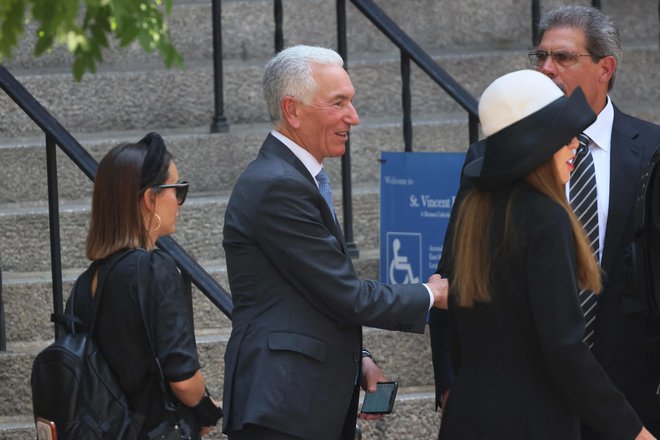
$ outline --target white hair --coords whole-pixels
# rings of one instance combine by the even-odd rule
[[[267,104],[271,122],[276,124],[282,121],[283,117],[280,104],[283,97],[292,96],[309,105],[316,90],[316,84],[312,75],[311,64],[330,64],[343,66],[343,61],[340,55],[332,49],[320,47],[301,45],[296,45],[288,48],[279,53],[266,64],[263,82],[263,92]]]

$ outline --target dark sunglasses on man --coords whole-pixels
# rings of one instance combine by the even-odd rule
[[[156,191],[161,189],[174,188],[177,201],[178,205],[182,205],[186,198],[188,191],[189,185],[188,181],[181,181],[181,182],[170,184],[166,184],[156,185],[152,188]]]

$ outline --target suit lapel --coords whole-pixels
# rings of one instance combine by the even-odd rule
[[[610,196],[605,241],[603,251],[602,266],[606,273],[611,273],[614,256],[623,234],[630,220],[630,215],[637,187],[637,179],[631,179],[631,176],[638,176],[642,165],[642,147],[635,141],[639,133],[623,114],[615,106],[611,144],[610,167]]]
[[[319,191],[315,178],[312,176],[304,165],[287,146],[283,144],[270,133],[262,146],[262,152],[271,154],[279,159],[284,161],[293,167],[301,176],[305,178],[318,194],[320,200],[321,212],[321,216],[325,225],[331,232],[340,244],[343,252],[347,254],[347,248],[342,231],[339,225],[335,220],[330,209],[325,202]]]

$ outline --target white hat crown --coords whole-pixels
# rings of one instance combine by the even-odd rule
[[[536,112],[556,100],[562,97],[563,93],[548,76],[536,71],[527,69],[509,73],[497,79],[486,88],[479,101],[478,109],[482,130],[485,136],[490,136]]]

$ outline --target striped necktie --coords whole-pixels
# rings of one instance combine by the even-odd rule
[[[329,180],[329,176],[324,168],[321,168],[321,171],[316,175],[316,179],[319,185],[319,190],[322,196],[326,202],[332,213],[333,217],[336,222],[336,216],[334,210],[332,199],[332,195]]]
[[[579,134],[578,139],[580,144],[574,162],[574,170],[570,178],[570,203],[576,215],[582,224],[592,248],[595,258],[599,260],[599,233],[596,176],[593,158],[588,146],[591,140],[586,134]],[[578,296],[585,319],[586,327],[584,341],[591,349],[593,345],[597,299],[594,293],[589,290],[581,290]]]

